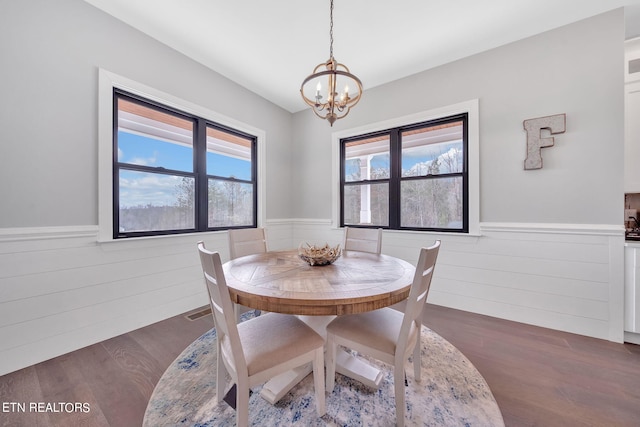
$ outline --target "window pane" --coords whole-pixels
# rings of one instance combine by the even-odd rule
[[[212,127],[207,127],[207,174],[222,177],[235,178],[245,180],[252,180],[252,140],[248,138],[244,138]]]
[[[411,180],[401,181],[401,227],[463,229],[463,194],[462,177],[454,177],[450,178]]]
[[[345,181],[350,182],[374,179],[384,179],[389,178],[390,174],[389,149],[389,135],[384,135],[366,139],[345,143]]]
[[[171,114],[165,113],[125,99],[118,98],[118,133],[117,146],[119,162],[189,172],[193,171],[193,122]]]
[[[389,187],[387,183],[378,183],[374,184],[350,185],[344,187],[344,204],[343,208],[345,225],[365,225],[388,226],[389,216],[388,208],[389,206]]]
[[[249,184],[223,180],[209,179],[208,184],[208,223],[209,227],[216,227],[239,226],[253,225],[253,186]]]
[[[173,230],[194,229],[194,179],[190,177],[184,177],[134,171],[121,170],[119,176],[119,232]]]
[[[463,121],[437,125],[402,132],[402,177],[433,175],[451,173],[459,173],[463,171]]]

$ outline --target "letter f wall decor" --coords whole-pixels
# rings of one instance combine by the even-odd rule
[[[525,120],[523,124],[527,134],[527,156],[524,162],[524,170],[541,169],[543,164],[541,153],[541,148],[554,146],[554,137],[542,137],[541,132],[544,129],[548,129],[551,135],[564,133],[566,128],[566,114],[559,114],[557,115],[549,116]]]

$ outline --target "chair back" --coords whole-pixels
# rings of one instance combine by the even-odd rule
[[[265,232],[264,228],[246,228],[244,229],[232,229],[228,230],[230,258],[233,259],[247,255],[259,253],[265,253],[267,250]]]
[[[358,228],[344,227],[344,234],[343,249],[357,251],[379,254],[381,253],[382,234],[382,229]]]
[[[395,354],[399,356],[403,354],[405,349],[413,347],[411,340],[417,335],[412,333],[415,329],[419,330],[421,326],[421,317],[426,303],[441,243],[438,239],[433,245],[427,248],[421,248],[419,257],[405,310],[398,343],[398,347],[404,349]]]
[[[206,249],[204,243],[201,241],[197,244],[210,303],[217,335],[218,354],[222,356],[229,370],[235,372],[246,370],[246,361],[242,348],[236,322],[234,309],[226,282],[219,252],[212,252]],[[222,345],[227,339],[230,345],[228,346]]]

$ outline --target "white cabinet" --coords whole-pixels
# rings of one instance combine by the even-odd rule
[[[625,306],[624,327],[625,331],[635,332],[639,330],[636,320],[635,312],[636,300],[636,283],[639,275],[637,270],[638,262],[638,252],[640,248],[637,247],[633,244],[627,243],[625,250],[625,273],[624,277],[625,287]]]
[[[625,335],[625,341],[640,344],[640,242],[625,243],[625,272],[624,277],[625,293],[624,297],[625,301],[624,325]]]
[[[640,38],[630,40],[625,43],[625,143],[624,166],[624,183],[625,193],[640,193]]]
[[[625,142],[624,165],[624,189],[625,193],[640,193],[640,81],[625,84]]]

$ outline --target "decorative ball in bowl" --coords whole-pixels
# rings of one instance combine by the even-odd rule
[[[341,255],[340,245],[331,248],[327,243],[323,246],[317,246],[306,244],[306,246],[301,243],[298,249],[299,257],[311,266],[321,266],[330,264],[337,260]]]

